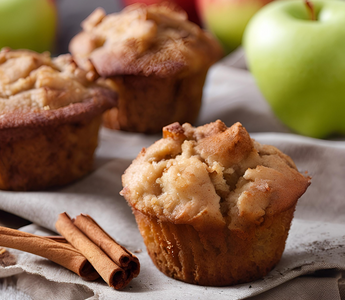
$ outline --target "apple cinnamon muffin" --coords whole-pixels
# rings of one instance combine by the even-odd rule
[[[151,259],[161,272],[173,278],[194,284],[216,286],[232,285],[252,281],[263,277],[278,263],[283,252],[297,201],[306,190],[310,183],[310,178],[299,173],[292,159],[273,146],[263,145],[251,139],[244,127],[239,122],[229,128],[219,121],[195,128],[188,124],[181,125],[177,123],[171,124],[163,129],[163,138],[139,154],[122,176],[123,188],[121,192],[132,208],[139,228]]]
[[[91,171],[93,163],[93,155],[97,144],[99,127],[101,123],[102,112],[116,106],[116,93],[86,80],[86,73],[77,67],[70,55],[64,55],[51,59],[49,53],[40,54],[32,51],[3,49],[0,54],[0,189],[7,190],[34,190],[67,184],[81,177]]]
[[[188,122],[193,123],[197,118],[201,104],[203,84],[209,67],[221,57],[223,53],[218,43],[211,35],[204,31],[197,25],[188,21],[186,13],[182,11],[178,11],[166,5],[155,5],[135,4],[125,8],[121,13],[106,14],[102,9],[95,10],[82,24],[83,31],[74,37],[70,43],[70,50],[79,66],[88,71],[90,77],[100,76],[111,79],[111,85],[119,94],[119,103],[117,107],[106,112],[104,116],[104,123],[106,127],[128,131],[150,133],[160,132],[163,126],[176,121],[181,123]]]

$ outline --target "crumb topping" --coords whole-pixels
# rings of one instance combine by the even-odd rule
[[[83,101],[90,92],[87,87],[91,85],[86,78],[86,73],[77,67],[70,55],[62,55],[51,60],[49,52],[40,54],[35,52],[24,50],[15,50],[3,49],[0,53],[0,113],[38,111],[55,109],[69,105],[69,104]]]
[[[189,21],[185,12],[175,10],[167,5],[153,5],[135,4],[125,8],[122,12],[106,15],[104,10],[100,8],[96,9],[82,24],[83,31],[72,39],[70,46],[70,51],[75,56],[78,63],[82,68],[91,72],[94,66],[101,76],[110,76],[128,74],[142,75],[146,76],[154,74],[165,77],[174,73],[199,69],[201,64],[209,66],[221,57],[222,51],[217,42],[197,25]]]
[[[156,216],[161,219],[166,219],[177,224],[191,224],[195,226],[227,226],[237,228],[245,226],[261,224],[267,215],[272,215],[285,211],[294,205],[310,184],[310,178],[299,173],[291,158],[284,154],[275,147],[261,144],[251,139],[244,127],[239,122],[228,128],[220,120],[216,122],[195,128],[188,124],[181,125],[175,123],[163,128],[163,138],[148,148],[143,150],[128,168],[122,178],[124,189],[120,192],[134,208],[144,213]]]

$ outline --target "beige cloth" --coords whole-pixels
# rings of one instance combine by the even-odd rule
[[[312,177],[312,184],[305,195],[300,199],[282,260],[263,280],[231,287],[206,287],[187,284],[167,277],[158,271],[149,258],[130,209],[126,202],[119,194],[121,187],[120,176],[142,147],[148,146],[161,136],[150,136],[112,131],[102,128],[100,136],[100,145],[97,151],[95,169],[93,173],[79,181],[62,189],[40,192],[0,192],[0,209],[21,216],[37,224],[27,226],[22,230],[43,234],[45,229],[54,230],[54,224],[59,213],[66,211],[72,216],[82,213],[89,213],[112,236],[131,251],[136,251],[142,266],[140,275],[135,279],[121,292],[109,288],[104,282],[86,282],[67,270],[51,262],[33,255],[13,250],[19,256],[17,265],[0,269],[0,299],[194,299],[241,299],[252,296],[254,300],[263,299],[341,299],[341,293],[344,297],[345,249],[345,141],[318,140],[291,134],[274,116],[258,90],[252,77],[248,71],[232,67],[234,56],[214,66],[209,74],[205,88],[204,103],[198,124],[203,124],[220,118],[229,126],[238,120],[243,124],[255,139],[262,143],[275,145],[294,159],[300,171],[307,170]]]

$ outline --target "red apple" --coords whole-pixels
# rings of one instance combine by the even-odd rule
[[[14,49],[23,48],[34,50],[40,52],[51,50],[55,42],[57,22],[57,10],[54,1],[50,0],[0,0],[0,49],[3,47],[9,47]]]
[[[172,2],[176,4],[186,11],[188,15],[189,20],[193,21],[199,25],[201,24],[200,20],[196,11],[196,6],[195,4],[196,0],[169,0],[168,2]],[[144,3],[148,5],[165,2],[168,0],[123,0],[125,6],[130,5],[136,3]]]
[[[242,36],[247,24],[253,15],[262,7],[273,0],[196,0],[196,5],[201,19],[205,27],[211,31],[219,40],[222,44],[226,52],[229,53],[239,46],[242,42]]]

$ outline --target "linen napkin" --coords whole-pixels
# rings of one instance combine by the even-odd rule
[[[51,234],[49,230],[54,231],[54,224],[59,213],[65,211],[73,217],[81,213],[89,214],[114,238],[121,244],[137,255],[141,263],[141,274],[122,291],[114,290],[101,281],[93,282],[84,281],[69,271],[49,261],[27,253],[11,250],[18,258],[17,265],[6,267],[0,267],[0,278],[4,278],[0,287],[0,299],[6,299],[13,294],[18,299],[205,299],[217,297],[217,299],[242,299],[248,297],[255,299],[340,299],[345,290],[343,276],[345,269],[345,184],[345,140],[318,140],[293,134],[275,117],[256,86],[251,74],[246,70],[233,67],[234,61],[226,60],[212,67],[208,75],[204,91],[204,100],[198,125],[221,119],[229,126],[238,121],[242,123],[255,139],[262,143],[274,145],[292,157],[300,171],[307,171],[312,177],[312,183],[304,196],[299,200],[284,254],[280,262],[264,279],[231,287],[207,287],[188,284],[169,278],[159,272],[150,260],[130,209],[126,202],[119,194],[121,188],[121,175],[142,148],[150,145],[160,137],[114,131],[103,128],[100,133],[99,147],[96,153],[95,170],[89,175],[75,183],[63,188],[38,192],[0,192],[0,209],[31,220],[34,224],[21,229],[40,234]]]

